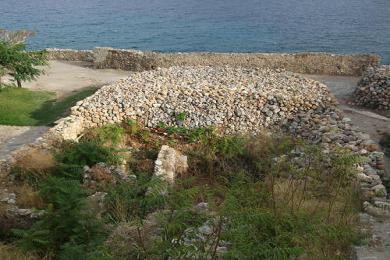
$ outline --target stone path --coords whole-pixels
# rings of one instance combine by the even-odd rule
[[[349,106],[348,101],[352,95],[357,84],[359,77],[328,76],[316,75],[305,75],[305,76],[321,82],[327,85],[331,91],[336,97],[340,103],[339,107],[344,111],[345,115],[352,120],[352,124],[358,127],[361,131],[370,135],[372,140],[379,142],[382,132],[390,132],[390,118],[378,114],[372,111],[359,109],[359,108]],[[390,260],[390,219],[370,216],[365,213],[361,213],[361,220],[364,226],[371,231],[373,235],[367,245],[360,246],[355,248],[355,254],[354,259],[359,260]],[[386,179],[390,177],[390,158],[385,155],[385,167],[387,170],[385,174]]]
[[[390,218],[376,218],[364,213],[361,216],[361,221],[374,235],[372,239],[368,245],[357,247],[355,249],[356,254],[355,259],[358,260],[390,260]]]
[[[0,160],[4,160],[8,157],[10,153],[16,150],[22,146],[33,142],[44,133],[49,129],[49,127],[43,126],[31,127],[33,126],[0,126]]]

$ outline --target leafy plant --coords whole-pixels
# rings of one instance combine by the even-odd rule
[[[109,124],[97,129],[97,138],[100,142],[105,143],[109,142],[115,145],[119,144],[122,140],[124,136],[125,132],[125,130],[121,127],[117,125],[113,124]]]
[[[35,78],[43,73],[43,70],[37,66],[47,65],[47,61],[46,52],[44,51],[26,52],[26,46],[22,43],[15,43],[4,41],[0,41],[0,86],[1,84],[1,76],[7,74],[13,77],[13,79],[17,82],[17,86],[21,88],[21,81],[27,81],[34,80]]]
[[[186,113],[182,112],[178,113],[176,116],[176,120],[180,122],[181,122],[185,121],[186,117]]]
[[[130,119],[126,121],[126,124],[128,127],[130,135],[134,137],[135,136],[138,134],[140,127],[138,123],[135,121]]]
[[[68,252],[69,248],[77,246],[81,250],[85,252],[93,250],[93,247],[101,243],[105,236],[104,232],[100,223],[85,210],[85,191],[81,189],[79,182],[60,178],[50,178],[42,185],[41,194],[43,198],[47,201],[49,205],[43,218],[34,224],[32,228],[28,230],[15,230],[15,234],[22,239],[18,242],[22,248],[27,251],[34,251],[42,255],[53,254],[61,254],[63,252]]]
[[[58,175],[64,177],[45,183],[41,193],[49,204],[47,215],[30,230],[20,233],[23,248],[32,248],[42,254],[49,253],[61,259],[70,259],[80,257],[88,259],[248,259],[290,259],[295,258],[344,259],[348,256],[351,245],[359,242],[361,236],[357,228],[360,205],[358,185],[355,181],[355,166],[363,160],[345,150],[335,150],[330,154],[324,154],[320,146],[309,145],[302,141],[282,135],[236,136],[221,136],[211,129],[166,128],[172,131],[170,135],[158,135],[159,140],[166,142],[173,140],[189,158],[189,171],[177,178],[172,186],[160,179],[152,177],[153,168],[159,147],[143,138],[144,133],[150,133],[152,138],[161,133],[161,129],[149,130],[138,126],[132,141],[139,145],[133,153],[129,164],[132,175],[128,180],[109,185],[104,202],[105,208],[103,220],[114,230],[103,245],[104,232],[96,232],[94,223],[85,223],[86,215],[84,203],[85,191],[81,190],[79,182],[71,179],[81,178],[80,172],[72,175],[72,167],[78,170],[84,165],[92,165],[100,161],[115,162],[116,155],[113,150],[89,139],[81,140],[79,144],[70,143],[65,145],[63,153],[58,156]],[[207,210],[199,210],[196,205],[200,202],[208,203]],[[198,139],[191,144],[191,133]],[[127,134],[132,135],[131,131],[125,125]],[[93,254],[90,248],[98,248]],[[62,218],[70,219],[61,222]]]
[[[104,162],[113,165],[121,163],[121,158],[117,151],[112,148],[103,146],[102,144],[96,141],[88,140],[81,140],[80,142],[76,143],[73,142],[64,144],[64,145],[60,153],[57,154],[56,159],[58,163],[58,170],[57,175],[60,176],[73,179],[81,180],[83,167],[86,165],[88,166],[92,166],[100,162]]]
[[[114,186],[109,190],[105,200],[105,204],[107,208],[107,216],[110,221],[116,223],[125,221],[126,222],[142,219],[146,217],[146,215],[160,208],[164,204],[165,198],[163,195],[166,188],[166,183],[157,178],[152,178],[146,174],[139,173],[134,181],[121,183],[118,185]]]

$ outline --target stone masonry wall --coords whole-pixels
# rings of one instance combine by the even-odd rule
[[[46,49],[46,50],[48,54],[48,58],[51,60],[56,60],[73,61],[77,61],[92,62],[95,60],[94,56],[94,52],[90,50],[83,50],[63,49],[56,49],[52,48],[54,49]]]
[[[356,105],[363,106],[375,109],[390,109],[390,66],[384,66],[386,65],[378,67],[371,67],[366,70],[363,75],[359,82],[354,94],[354,102]]]
[[[298,73],[313,74],[340,75],[347,75],[354,76],[361,75],[366,67],[379,65],[380,57],[373,55],[362,54],[356,55],[341,55],[325,53],[295,53],[291,54],[283,53],[204,53],[200,52],[188,53],[172,53],[144,52],[133,50],[127,50],[107,48],[96,48],[92,51],[78,51],[54,49],[49,49],[50,59],[92,61],[95,68],[107,68],[137,71],[150,70],[159,67],[184,66],[238,66],[248,68],[259,68],[282,69]]]

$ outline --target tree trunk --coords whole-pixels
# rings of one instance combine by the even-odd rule
[[[16,79],[18,88],[22,88],[21,82],[18,78],[17,81]]]

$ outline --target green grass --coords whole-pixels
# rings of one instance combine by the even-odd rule
[[[33,91],[21,88],[4,88],[0,90],[0,125],[34,126],[41,125],[49,125],[66,114],[69,108],[75,105],[76,102],[85,98],[93,94],[98,89],[95,87],[89,87],[73,94],[60,101],[56,101],[56,97],[54,92],[42,91]]]

